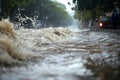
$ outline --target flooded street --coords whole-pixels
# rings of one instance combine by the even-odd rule
[[[120,80],[120,0],[105,0],[107,1],[99,0],[0,0],[0,80]]]
[[[26,65],[20,66],[4,67],[6,66],[1,65],[0,68],[0,80],[120,80],[120,34],[120,30],[82,30],[75,32],[71,32],[64,29],[64,34],[62,29],[59,33],[59,31],[55,31],[58,29],[54,29],[54,34],[49,34],[53,32],[50,32],[45,30],[40,32],[41,31],[35,30],[22,30],[16,31],[19,37],[19,38],[23,40],[22,43],[26,48],[28,50],[34,53],[34,54],[38,54],[42,56],[40,58],[36,58],[29,61],[25,61]],[[48,37],[47,35],[47,31],[49,35]],[[23,36],[22,32],[23,33],[25,34]]]

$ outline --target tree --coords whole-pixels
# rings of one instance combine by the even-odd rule
[[[13,12],[17,7],[18,9],[18,6],[24,6],[25,7],[32,3],[32,1],[35,1],[33,0],[0,0],[1,6],[1,11],[2,9],[1,13],[3,14],[3,17],[8,17],[9,16],[10,17]]]
[[[90,10],[99,6],[99,8],[105,10],[103,11],[107,11],[114,8],[115,6],[119,6],[120,4],[120,0],[73,0],[73,3],[77,3],[78,9],[79,10],[85,10],[83,9],[87,10],[85,9],[89,10],[88,9]]]
[[[14,20],[18,21],[17,20],[15,17],[15,15],[19,13],[18,9],[19,7],[22,17],[23,17],[27,16],[33,18],[36,16],[37,16],[37,20],[38,19],[45,25],[59,26],[68,25],[68,21],[71,21],[70,23],[72,23],[72,20],[71,18],[65,10],[66,9],[65,6],[57,2],[49,0],[0,0],[2,11],[3,15],[4,13],[3,17],[6,18],[9,16],[12,21],[16,21]]]
[[[4,18],[11,17],[12,13],[20,6],[24,7],[23,6],[25,7],[32,3],[34,0],[0,0],[1,5],[1,9],[2,17]]]
[[[104,12],[104,13],[107,12],[108,12],[114,9],[116,5],[117,7],[120,3],[120,0],[73,0],[73,3],[76,4],[75,11],[78,15],[78,11],[79,12],[81,12],[79,14],[81,14],[82,11],[85,15],[86,14],[85,16],[82,17],[87,17],[86,15],[88,15],[89,15],[90,15],[93,22],[93,19],[94,21],[96,17],[100,15]],[[100,13],[98,12],[103,12],[101,14],[97,15],[97,13]],[[89,18],[89,16],[88,17],[88,19],[84,19],[86,20],[90,19]],[[77,17],[80,19],[80,16]],[[90,11],[89,13],[87,12]]]
[[[63,26],[70,25],[71,22],[72,24],[72,19],[66,11],[65,9],[66,9],[64,5],[55,1],[47,0],[35,0],[34,2],[27,7],[25,9],[22,13],[22,14],[26,14],[24,15],[35,17],[33,16],[38,15],[38,16],[37,20],[38,19],[42,22],[43,26]]]

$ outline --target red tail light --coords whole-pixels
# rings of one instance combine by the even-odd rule
[[[102,27],[104,25],[101,23],[99,23],[99,26]]]

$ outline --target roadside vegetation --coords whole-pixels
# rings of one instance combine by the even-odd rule
[[[106,13],[111,12],[116,8],[118,8],[119,10],[120,5],[120,1],[118,0],[113,0],[115,1],[111,0],[73,0],[73,2],[76,6],[72,8],[76,12],[74,16],[75,16],[75,18],[79,19],[80,21],[82,17],[82,21],[85,23],[89,21],[90,20],[92,20],[92,25],[94,23],[95,19],[102,15],[106,15]]]
[[[53,26],[53,27],[60,26],[67,26],[72,24],[72,20],[71,16],[67,13],[66,8],[64,5],[55,1],[47,0],[0,0],[1,12],[1,17],[3,18],[7,18],[9,17],[12,22],[18,22],[19,20],[19,18],[15,16],[18,16],[20,13],[22,17],[25,18],[25,16],[29,17],[33,19],[34,19],[34,18],[38,20],[42,23],[42,27],[46,27]]]

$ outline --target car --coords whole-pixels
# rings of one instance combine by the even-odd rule
[[[97,21],[99,28],[106,29],[120,29],[120,15],[119,15],[117,20],[112,19],[112,16],[99,16],[99,17]]]
[[[111,25],[110,17],[104,16],[100,16],[98,20],[98,24],[99,28],[112,28],[112,23]]]

